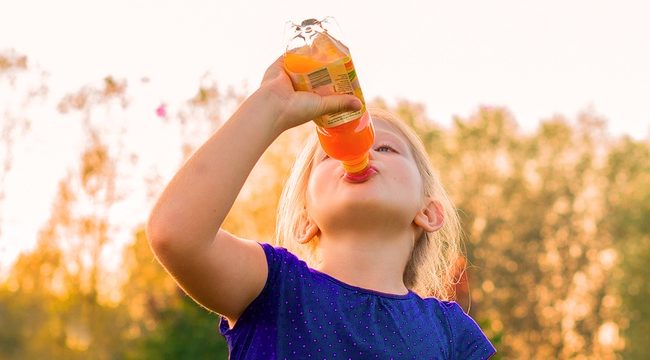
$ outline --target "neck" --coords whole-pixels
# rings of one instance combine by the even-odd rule
[[[409,292],[403,281],[403,273],[413,247],[414,241],[413,231],[394,234],[387,233],[363,234],[352,232],[331,234],[326,232],[321,233],[318,246],[321,260],[316,269],[345,283],[362,288],[386,293],[403,295]]]

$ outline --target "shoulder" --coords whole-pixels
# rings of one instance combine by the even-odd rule
[[[438,317],[443,319],[443,323],[446,325],[450,340],[451,351],[454,359],[487,359],[496,353],[496,350],[473,318],[466,314],[459,304],[453,301],[443,301],[433,298],[424,299],[429,307],[435,312]]]
[[[444,318],[448,322],[452,322],[452,320],[460,320],[465,323],[468,320],[473,321],[463,310],[457,302],[453,301],[447,301],[436,299],[438,298],[430,297],[428,298],[424,298],[422,299],[428,309],[432,312],[439,317]]]
[[[267,285],[274,284],[299,272],[306,271],[308,268],[307,264],[302,260],[285,248],[266,243],[260,243],[259,244],[263,249],[267,261],[268,271]]]
[[[295,255],[285,248],[266,243],[259,242],[258,244],[262,247],[269,265],[285,266],[288,265],[299,265],[306,264],[301,260]]]

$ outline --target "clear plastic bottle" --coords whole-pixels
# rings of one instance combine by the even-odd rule
[[[330,157],[341,161],[349,180],[363,180],[365,175],[370,171],[368,155],[374,141],[374,128],[366,106],[349,50],[343,43],[331,35],[330,30],[336,27],[331,23],[332,17],[322,20],[308,19],[297,25],[292,23],[284,59],[286,69],[296,90],[316,92],[321,95],[340,94],[353,94],[362,102],[362,110],[325,115],[315,120],[321,146]]]

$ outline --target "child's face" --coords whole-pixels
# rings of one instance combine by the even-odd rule
[[[375,131],[375,141],[370,153],[370,165],[378,171],[365,182],[355,183],[347,181],[344,176],[344,171],[339,161],[327,157],[320,147],[316,153],[307,188],[307,209],[310,217],[322,231],[327,231],[327,226],[340,226],[353,221],[361,225],[364,220],[378,224],[387,225],[386,221],[392,224],[410,226],[423,203],[423,193],[421,176],[406,139],[388,123],[380,119],[373,119]]]

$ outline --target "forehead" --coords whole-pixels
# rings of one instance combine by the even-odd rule
[[[397,139],[407,144],[408,142],[400,130],[396,126],[385,120],[377,118],[376,117],[373,121],[374,128],[377,135],[382,135],[392,137]]]

